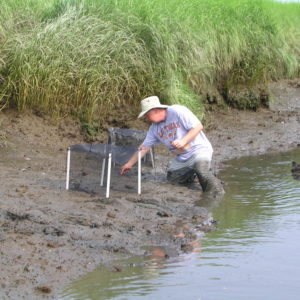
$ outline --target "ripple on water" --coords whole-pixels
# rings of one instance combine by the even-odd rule
[[[300,182],[293,179],[290,175],[291,160],[300,161],[300,150],[293,152],[269,156],[253,157],[236,160],[228,163],[228,167],[221,173],[221,178],[226,184],[226,193],[223,200],[217,203],[212,212],[214,219],[218,221],[217,230],[206,235],[201,243],[201,252],[182,256],[177,260],[162,260],[146,261],[142,259],[135,267],[130,267],[130,263],[123,266],[123,272],[113,273],[102,268],[90,274],[76,283],[72,284],[61,299],[196,299],[211,300],[270,299],[274,300],[289,299],[299,299],[300,292],[299,277],[300,255],[299,257],[300,240],[296,237],[300,235]]]

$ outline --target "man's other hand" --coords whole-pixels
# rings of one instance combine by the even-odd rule
[[[126,174],[132,169],[132,166],[128,164],[126,164],[122,166],[119,172],[121,175]]]

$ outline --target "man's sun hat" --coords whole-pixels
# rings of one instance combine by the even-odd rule
[[[166,108],[170,106],[166,105],[162,105],[160,102],[159,98],[156,96],[151,96],[146,98],[141,101],[141,110],[142,110],[138,117],[138,118],[142,118],[143,117],[151,110],[157,108]]]

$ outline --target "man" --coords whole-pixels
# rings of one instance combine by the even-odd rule
[[[151,125],[144,141],[140,147],[142,157],[149,151],[152,146],[162,143],[176,156],[170,163],[167,174],[167,179],[172,183],[176,183],[188,185],[192,183],[197,175],[203,191],[206,192],[214,191],[224,193],[223,189],[217,178],[211,172],[210,167],[213,151],[211,144],[204,134],[202,125],[198,118],[185,106],[177,105],[168,106],[161,104],[157,96],[151,96],[141,101],[142,111],[137,118],[145,118]],[[135,153],[126,164],[121,167],[120,173],[124,174],[128,172],[138,160],[138,154]]]

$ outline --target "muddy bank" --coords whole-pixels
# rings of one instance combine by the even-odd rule
[[[59,125],[55,125],[45,118],[32,115],[19,116],[12,112],[1,114],[1,135],[6,137],[8,144],[0,149],[1,173],[0,204],[0,258],[1,264],[0,299],[53,299],[66,283],[93,269],[98,265],[116,258],[144,253],[140,246],[168,246],[176,254],[191,251],[193,242],[203,232],[214,228],[214,220],[203,206],[208,205],[199,190],[168,185],[163,175],[163,170],[167,160],[164,151],[159,151],[158,159],[159,165],[155,172],[151,168],[143,171],[148,174],[147,183],[143,185],[143,194],[139,198],[133,190],[127,193],[113,192],[109,200],[100,195],[93,195],[76,191],[65,191],[65,179],[66,149],[69,145],[86,142],[81,134],[77,123],[69,120],[62,120]],[[256,112],[230,110],[212,113],[206,132],[215,149],[213,169],[217,172],[224,167],[223,162],[229,159],[249,155],[286,151],[299,146],[300,140],[300,87],[298,81],[277,83],[272,88],[275,101],[270,104],[270,109],[261,109]],[[107,137],[103,135],[98,141],[105,142]],[[137,126],[135,122],[129,122],[129,126]]]
[[[211,141],[214,147],[214,152],[215,166],[216,170],[222,167],[222,161],[245,156],[288,151],[300,146],[300,135],[299,130],[300,118],[299,114],[300,108],[300,80],[294,80],[292,81],[285,81],[271,84],[270,87],[271,98],[268,109],[262,108],[257,111],[247,111],[233,110],[223,111],[212,114],[208,132]]]

